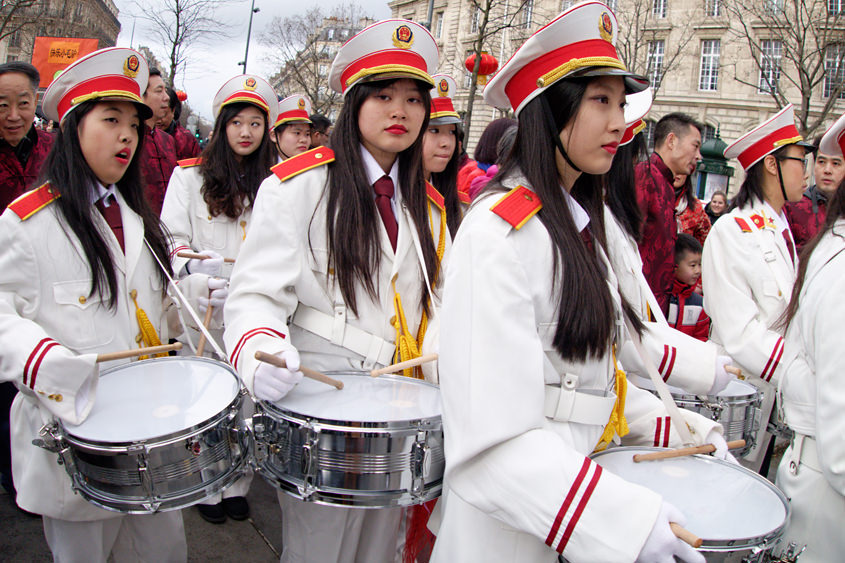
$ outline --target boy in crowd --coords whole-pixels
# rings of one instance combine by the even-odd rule
[[[709,335],[710,319],[705,312],[703,306],[703,297],[694,290],[699,282],[701,274],[702,245],[691,235],[680,233],[676,239],[674,258],[675,265],[674,272],[674,283],[670,298],[667,320],[671,327],[700,340],[706,341]]]

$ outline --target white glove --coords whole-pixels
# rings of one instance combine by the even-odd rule
[[[228,280],[221,278],[217,278],[209,277],[207,281],[207,285],[210,292],[208,298],[202,297],[197,297],[198,307],[201,313],[205,313],[209,305],[218,310],[222,310],[224,304],[228,296]]]
[[[705,558],[693,548],[675,536],[669,525],[672,521],[684,527],[686,520],[682,513],[670,503],[664,501],[657,519],[638,556],[637,563],[675,563],[675,556],[688,563],[705,563]]]
[[[300,365],[299,353],[295,350],[288,350],[281,353],[280,357],[285,360],[288,368],[280,368],[265,362],[260,362],[254,373],[254,393],[257,399],[272,402],[280,401],[303,377],[303,373],[299,371]]]
[[[211,250],[203,250],[198,253],[209,257],[205,259],[190,259],[186,265],[188,273],[195,273],[204,274],[210,276],[217,276],[220,274],[224,260],[220,254]]]
[[[717,430],[714,429],[709,431],[704,441],[705,444],[710,444],[714,445],[716,449],[712,454],[715,458],[728,461],[738,465],[738,463],[734,456],[729,453],[727,444],[724,438]]]
[[[726,371],[725,367],[732,364],[732,360],[730,357],[717,355],[715,362],[715,375],[713,385],[707,394],[710,395],[715,395],[722,391],[736,377]]]

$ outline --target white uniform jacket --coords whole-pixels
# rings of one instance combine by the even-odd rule
[[[791,499],[793,514],[786,532],[786,540],[808,545],[800,561],[834,561],[840,559],[845,551],[845,536],[842,532],[842,523],[845,518],[845,375],[845,350],[842,325],[845,313],[845,219],[841,218],[835,223],[832,231],[825,234],[811,256],[799,298],[799,307],[786,335],[786,346],[797,350],[796,358],[785,370],[781,382],[781,403],[785,422],[796,434],[796,438],[785,454],[778,472],[777,483]]]
[[[440,367],[446,461],[442,520],[432,561],[483,561],[487,562],[556,561],[559,552],[571,562],[634,561],[655,523],[662,502],[659,495],[608,472],[586,457],[596,448],[615,398],[611,349],[602,358],[575,365],[563,360],[552,347],[558,305],[552,283],[552,244],[540,219],[529,219],[518,230],[489,210],[497,198],[482,195],[465,217],[457,236],[446,277],[441,322]],[[669,433],[665,409],[656,397],[629,384],[625,409],[630,432],[622,441],[650,445],[660,436],[662,445],[679,445],[674,429]],[[686,411],[681,411],[699,441],[717,424]],[[615,276],[608,267],[608,284],[621,316]],[[618,328],[619,337],[626,338],[624,328]]]
[[[89,296],[92,276],[79,243],[58,215],[58,206],[53,202],[22,221],[10,207],[0,218],[0,321],[0,378],[15,382],[20,390],[11,409],[13,474],[18,493],[17,502],[25,510],[59,519],[77,521],[101,519],[120,515],[93,506],[72,491],[71,481],[64,468],[57,463],[57,455],[32,444],[42,426],[55,417],[73,424],[79,424],[90,412],[96,395],[98,378],[96,354],[136,348],[140,333],[130,292],[137,290],[137,304],[145,311],[163,342],[168,341],[163,316],[162,284],[158,267],[143,241],[143,223],[118,194],[126,252],[124,257],[117,240],[101,215],[95,212],[93,217],[109,245],[117,267],[118,295],[116,310],[109,309],[100,295]],[[127,361],[103,364],[106,369]]]
[[[715,344],[698,340],[669,326],[642,272],[642,262],[636,241],[626,233],[606,205],[604,209],[605,232],[607,240],[608,258],[617,277],[619,291],[639,315],[646,327],[643,337],[643,343],[664,381],[695,394],[705,394],[713,387],[718,349]],[[645,368],[633,345],[629,343],[622,350],[619,358],[622,364],[631,370],[645,373]],[[655,318],[651,322],[649,313]]]
[[[712,321],[711,339],[722,348],[747,375],[775,383],[790,360],[790,352],[775,324],[788,305],[797,269],[791,258],[784,238],[771,220],[771,213],[761,201],[751,205],[733,210],[714,224],[705,242],[702,260],[702,275],[705,309]]]
[[[197,296],[208,296],[207,275],[196,273],[190,274],[185,270],[189,259],[177,256],[181,251],[195,252],[213,250],[225,258],[237,258],[250,227],[252,211],[248,206],[236,220],[222,214],[215,217],[210,214],[201,191],[203,180],[199,170],[197,159],[191,159],[187,165],[183,160],[171,177],[165,197],[160,218],[172,236],[171,259],[174,272],[180,279],[180,287],[193,303]],[[222,345],[222,328],[213,323],[210,333]],[[233,264],[224,262],[220,277],[230,278]],[[192,329],[191,336],[195,343],[200,333]],[[184,320],[195,330],[192,320],[186,316]]]
[[[393,252],[387,233],[380,221],[380,266],[375,284],[378,294],[375,302],[360,285],[356,291],[358,316],[345,306],[328,261],[325,191],[328,166],[321,166],[297,175],[283,182],[274,174],[262,182],[253,209],[252,226],[240,253],[231,278],[230,294],[224,309],[225,327],[224,340],[231,362],[251,392],[257,361],[254,357],[256,350],[274,354],[295,347],[300,353],[303,365],[320,370],[366,369],[391,363],[395,350],[396,332],[390,321],[394,314],[392,281],[394,275],[409,327],[415,335],[421,319],[422,271],[412,235],[416,233],[397,187],[396,217],[398,224],[397,251]],[[430,210],[435,246],[439,232],[440,209],[432,203]],[[451,243],[447,236],[447,253]]]

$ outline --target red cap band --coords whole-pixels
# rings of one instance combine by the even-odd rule
[[[776,149],[775,143],[781,140],[793,139],[800,136],[798,131],[794,124],[792,124],[777,130],[760,139],[737,156],[737,158],[741,165],[746,170],[759,159]]]
[[[116,92],[126,92],[128,96],[140,97],[140,87],[137,81],[131,78],[120,75],[109,75],[105,76],[99,76],[80,83],[67,91],[56,106],[61,121],[64,116],[73,106],[73,100],[82,96],[86,96],[98,92],[109,92],[113,94]]]

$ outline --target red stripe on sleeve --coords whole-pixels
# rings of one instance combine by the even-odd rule
[[[762,378],[767,381],[766,375],[780,346],[781,346],[783,340],[782,338],[778,338],[772,352],[766,365],[763,371],[760,376]],[[769,374],[769,379],[771,376]]]
[[[264,334],[272,336],[277,336],[283,339],[286,338],[284,334],[274,329],[267,327],[260,327],[251,330],[245,333],[238,342],[230,358],[231,363],[237,370],[237,362],[241,351],[247,340],[258,334]]]
[[[662,375],[669,353],[669,347],[668,345],[664,345],[664,351],[663,356],[658,370]]]
[[[676,360],[677,350],[675,347],[671,347],[671,355],[669,363],[666,370],[665,374],[663,374],[663,378],[664,382],[667,381],[672,372],[675,361]]]
[[[183,245],[175,248],[171,251],[170,255],[171,259],[176,256],[177,253],[181,251],[186,250],[190,251],[191,249],[190,247],[186,246]]]
[[[591,463],[589,459],[585,457],[581,468],[557,514],[550,532],[546,540],[546,545],[551,546],[559,530],[562,521],[586,475]]]
[[[664,419],[664,434],[663,447],[669,447],[669,443],[671,424],[670,425],[671,420],[669,416],[665,416]]]
[[[571,519],[557,548],[557,552],[561,554],[565,548],[577,523],[581,516],[597,484],[602,472],[602,467],[596,464],[596,469],[591,480],[578,505]]]
[[[23,384],[27,386],[27,381],[29,369],[32,362],[39,351],[43,345],[52,340],[48,337],[41,340],[33,349],[31,353],[28,358],[23,371]]]
[[[656,420],[656,424],[654,440],[653,447],[659,447],[660,443],[661,432],[662,418],[658,417]]]
[[[34,365],[30,382],[29,387],[34,390],[34,387],[39,368],[47,352],[53,347],[58,346],[58,342],[52,340],[47,344],[45,345],[36,362]]]
[[[766,378],[766,381],[769,382],[773,376],[773,375],[776,370],[780,360],[783,354],[784,348],[783,340],[781,337],[780,341],[780,345],[778,353],[771,367],[771,369]]]

